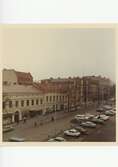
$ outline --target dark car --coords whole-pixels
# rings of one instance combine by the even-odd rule
[[[16,137],[13,137],[9,138],[9,141],[12,142],[24,142],[26,140],[23,138]]]
[[[101,107],[99,108],[97,108],[96,111],[99,112],[104,112],[105,110]]]

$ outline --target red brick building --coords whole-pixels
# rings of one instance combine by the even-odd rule
[[[32,85],[33,83],[33,78],[30,72],[25,73],[27,72],[20,72],[13,69],[3,69],[3,85]]]

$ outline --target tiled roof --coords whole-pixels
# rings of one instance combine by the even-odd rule
[[[33,78],[31,74],[29,73],[23,72],[15,71],[18,81],[18,83],[32,83],[33,82]]]

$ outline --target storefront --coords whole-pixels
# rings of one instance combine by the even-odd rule
[[[3,114],[3,126],[6,125],[8,125],[12,123],[12,117],[13,113],[7,113]]]

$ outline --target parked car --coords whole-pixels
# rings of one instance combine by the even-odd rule
[[[105,105],[102,107],[106,110],[111,110],[112,108],[112,107],[108,105]]]
[[[104,120],[103,120],[95,117],[91,119],[91,121],[97,124],[104,124]]]
[[[14,127],[9,125],[5,126],[3,128],[3,133],[8,132],[14,130]]]
[[[84,127],[86,127],[95,128],[96,126],[96,124],[92,122],[88,121],[86,122],[82,122],[80,125]]]
[[[64,135],[75,137],[76,137],[80,136],[80,132],[75,129],[72,129],[64,131]]]
[[[95,115],[92,115],[88,113],[87,114],[81,115],[77,115],[76,114],[75,119],[80,120],[88,120],[94,116]]]
[[[93,118],[95,116],[93,114],[87,113],[86,112],[86,116],[90,117],[88,118]]]
[[[9,141],[12,142],[24,142],[26,140],[23,138],[16,137],[13,137],[9,138]]]
[[[85,117],[85,115],[78,115],[80,114],[76,115],[75,116],[74,118],[78,120],[78,119],[82,120],[81,119],[83,120]]]
[[[47,141],[49,142],[62,142],[66,141],[64,138],[60,137],[55,137],[57,138],[52,138]]]
[[[111,110],[107,110],[109,111],[105,111],[105,115],[110,116],[116,115],[114,114],[116,113]]]
[[[99,112],[104,112],[105,110],[101,107],[99,108],[97,108],[96,111]]]
[[[82,120],[76,119],[75,118],[70,121],[72,124],[80,124]]]
[[[82,133],[80,134],[88,134],[88,133],[87,129],[84,128],[80,126],[75,126],[74,128],[80,132]]]
[[[99,115],[98,115],[94,118],[98,118],[105,121],[109,119],[109,116],[104,115],[106,114],[101,114]]]

